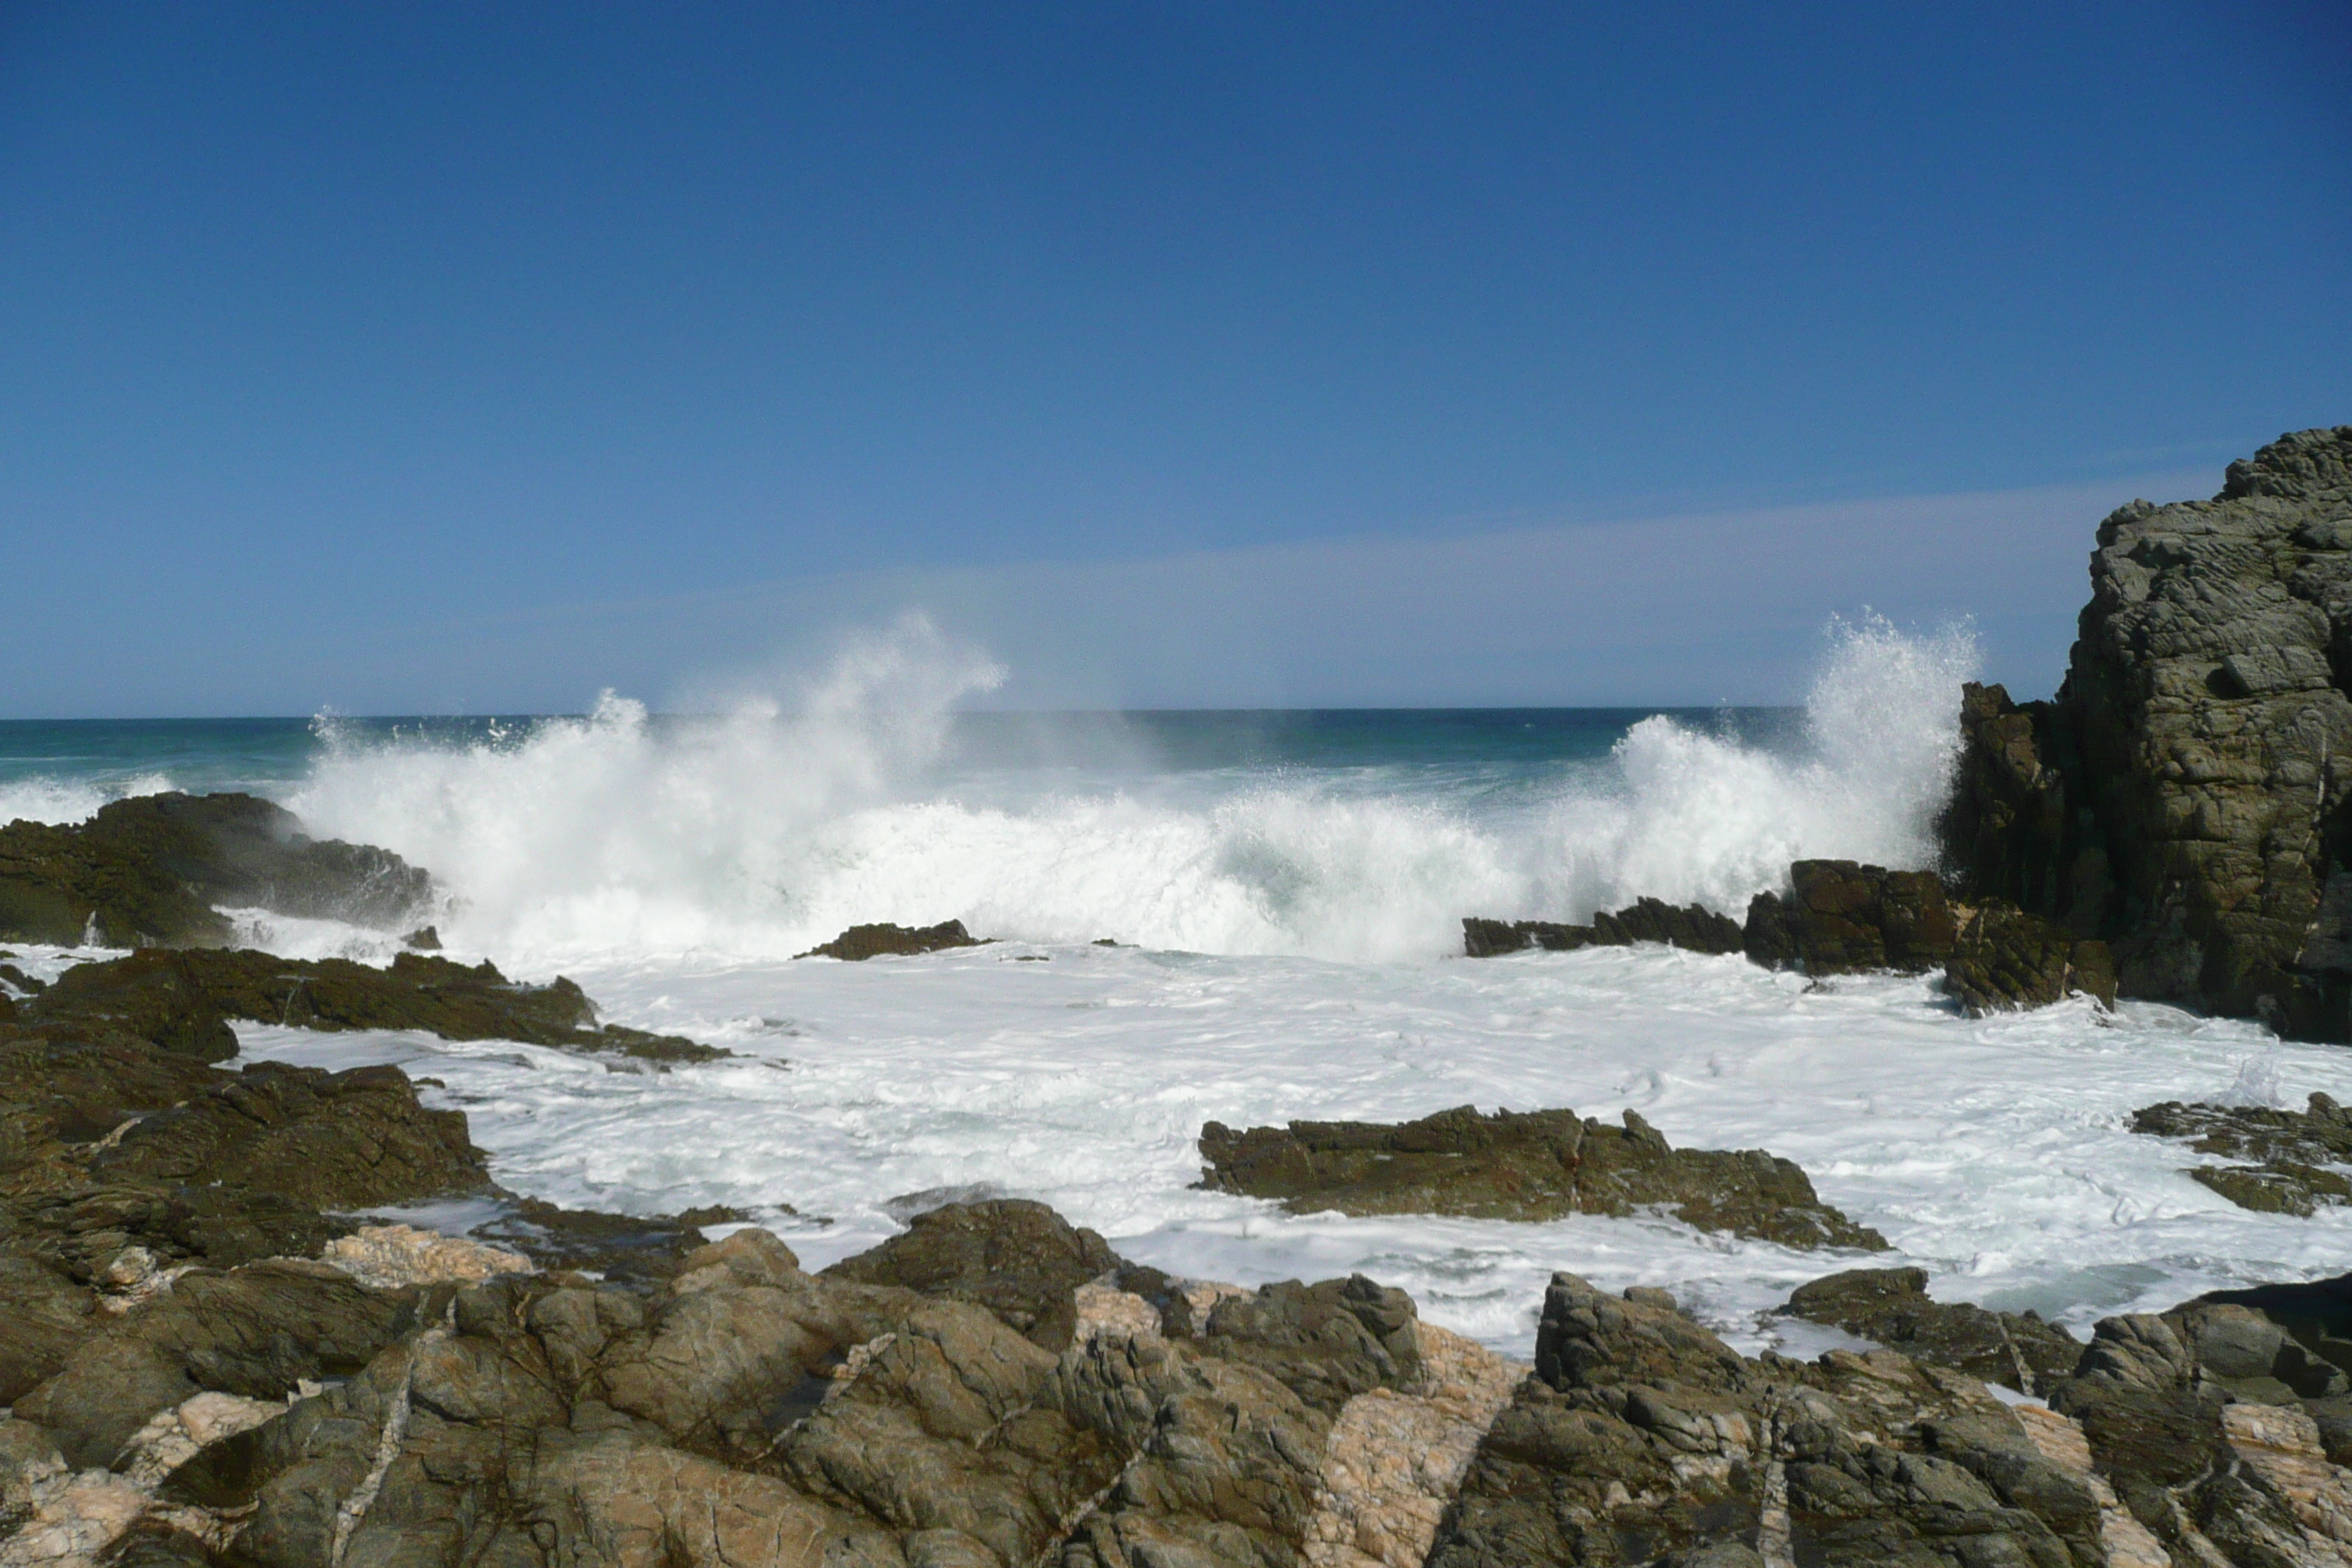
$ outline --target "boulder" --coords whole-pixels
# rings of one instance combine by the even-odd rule
[[[952,920],[927,928],[908,928],[890,923],[852,925],[832,941],[801,953],[796,957],[824,956],[849,962],[859,962],[881,955],[917,955],[940,951],[986,944],[971,937],[961,921]]]
[[[1927,1295],[1925,1271],[1905,1268],[1848,1270],[1799,1287],[1781,1313],[1841,1329],[1912,1358],[1956,1370],[2032,1395],[2074,1373],[2084,1349],[2079,1341],[2030,1311],[2018,1314],[1992,1311],[1969,1303],[1940,1303]]]
[[[1634,1111],[1625,1111],[1620,1127],[1562,1110],[1484,1114],[1466,1105],[1409,1123],[1306,1122],[1236,1131],[1211,1121],[1200,1138],[1205,1187],[1279,1201],[1293,1213],[1334,1209],[1352,1215],[1428,1213],[1540,1222],[1579,1213],[1629,1216],[1660,1205],[1693,1226],[1809,1248],[1825,1246],[1885,1249],[1885,1239],[1820,1200],[1801,1167],[1761,1151],[1676,1150]]]
[[[2081,992],[2111,1009],[2116,1001],[2116,975],[2106,942],[2076,937],[2060,924],[2000,901],[1989,901],[1968,911],[1945,966],[1945,987],[1971,1016],[2043,1006]]]
[[[1943,965],[1960,934],[1940,879],[1933,872],[1897,870],[1850,861],[1816,859],[1791,863],[1790,896],[1764,893],[1751,900],[1742,947],[1751,958],[1773,967],[1797,967],[1814,976],[1886,969],[1921,973]]]
[[[267,801],[237,793],[198,796],[171,792],[110,803],[82,825],[62,826],[17,821],[0,828],[0,938],[71,946],[91,938],[110,945],[218,946],[229,940],[232,926],[217,907],[257,907],[292,916],[337,919],[391,931],[411,921],[432,900],[429,877],[386,850],[305,837],[293,815]]]

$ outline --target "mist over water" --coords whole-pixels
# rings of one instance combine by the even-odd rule
[[[1591,759],[1534,763],[1414,757],[1411,744],[1322,767],[1246,761],[1184,766],[1161,733],[1105,718],[1026,721],[1017,758],[957,742],[956,706],[1003,678],[986,658],[913,620],[845,649],[831,668],[797,689],[754,693],[709,721],[663,721],[609,693],[590,715],[459,745],[329,731],[327,751],[287,800],[317,833],[386,846],[432,870],[450,898],[441,930],[453,946],[524,963],[625,955],[789,956],[856,921],[965,920],[977,934],[1048,942],[1112,939],[1160,949],[1362,960],[1426,957],[1457,950],[1463,914],[1579,919],[1646,893],[1741,914],[1751,893],[1780,883],[1790,858],[1822,855],[1924,866],[1956,752],[1957,687],[1977,666],[1966,631],[1913,637],[1876,620],[1837,627],[1794,734],[1762,742],[1727,724],[1650,716]]]

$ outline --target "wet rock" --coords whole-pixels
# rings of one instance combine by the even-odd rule
[[[1885,1249],[1885,1239],[1820,1201],[1801,1168],[1761,1151],[1678,1150],[1630,1110],[1619,1127],[1562,1110],[1485,1115],[1466,1106],[1402,1125],[1307,1122],[1237,1131],[1212,1121],[1203,1128],[1204,1187],[1281,1201],[1293,1213],[1334,1209],[1355,1215],[1427,1213],[1538,1221],[1580,1213],[1628,1216],[1661,1205],[1692,1226],[1806,1247],[1827,1246]]]
[[[1076,1320],[1074,1295],[1077,1288],[1118,1268],[1121,1261],[1098,1234],[1071,1226],[1048,1206],[1025,1199],[994,1199],[943,1205],[911,1215],[906,1232],[824,1270],[826,1278],[864,1284],[898,1286],[928,1295],[979,1304],[1049,1352],[1058,1352],[1069,1344]]]
[[[1742,948],[1759,962],[1776,966],[1794,965],[1815,976],[1886,969],[1920,972],[1942,966],[1959,937],[1958,926],[1939,879],[1933,872],[1897,870],[1845,860],[1800,860],[1790,866],[1791,892],[1786,900],[1769,893],[1752,900]]]
[[[209,1060],[226,1059],[236,1045],[223,1020],[236,1018],[318,1029],[416,1029],[457,1040],[500,1039],[569,1049],[613,1053],[661,1065],[710,1061],[732,1053],[689,1040],[598,1024],[594,1006],[575,984],[561,976],[544,986],[512,984],[489,963],[467,965],[404,951],[382,969],[345,960],[295,961],[250,951],[138,952],[118,961],[76,965],[19,1015],[25,1023],[102,1023]]]
[[[2326,1094],[2315,1093],[2303,1111],[2168,1101],[2137,1110],[2131,1118],[2131,1131],[2160,1137],[2189,1140],[2194,1151],[2246,1163],[2189,1166],[2184,1173],[2243,1208],[2310,1216],[2318,1206],[2352,1203],[2352,1181],[2341,1168],[2352,1164],[2352,1114]]]
[[[2090,1564],[2105,1563],[2098,1500],[2084,1479],[2046,1458],[2017,1416],[1976,1381],[1886,1352],[1830,1354],[1812,1363],[1738,1356],[1696,1323],[1663,1306],[1607,1296],[1573,1275],[1555,1275],[1538,1331],[1537,1368],[1485,1437],[1428,1561],[1433,1568],[1515,1568],[1585,1563],[1799,1563],[1824,1565],[1987,1563]]]
[[[0,937],[70,946],[92,936],[110,945],[218,946],[229,940],[232,927],[216,907],[257,907],[293,916],[337,919],[391,930],[410,920],[431,900],[430,878],[386,850],[306,837],[291,813],[251,795],[162,794],[113,802],[81,825],[58,826],[18,821],[0,828]]]
[[[1914,1359],[1958,1370],[1984,1382],[2034,1394],[2074,1373],[2084,1348],[2079,1341],[2032,1313],[1995,1312],[1969,1303],[1939,1303],[1927,1295],[1926,1272],[1916,1268],[1849,1270],[1801,1286],[1781,1310],[1785,1314],[1844,1330]]]
[[[881,955],[915,955],[945,950],[986,944],[971,937],[961,921],[952,920],[927,928],[908,928],[890,923],[852,925],[834,940],[795,956],[799,957],[824,956],[854,963]]]
[[[2079,991],[2112,1009],[2116,998],[2116,979],[2112,956],[2105,942],[2076,938],[2063,926],[2001,902],[1986,902],[1969,911],[1945,968],[1945,986],[1970,1016],[2048,1005]]]
[[[1464,919],[1465,955],[1476,959],[1531,949],[1559,952],[1596,945],[1628,945],[1639,942],[1659,942],[1709,954],[1742,952],[1744,936],[1738,924],[1696,903],[1681,909],[1646,896],[1621,911],[1598,911],[1590,926],[1527,920],[1510,922],[1475,917]]]

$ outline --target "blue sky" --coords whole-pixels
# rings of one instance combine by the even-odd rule
[[[2045,691],[2059,673],[2096,517],[2129,496],[2210,493],[2224,461],[2287,428],[2352,418],[2352,20],[2340,5],[2157,4],[2124,6],[521,6],[0,5],[0,529],[13,592],[0,626],[0,714],[579,709],[604,684],[660,700],[911,606],[1000,651],[1011,705],[1768,700],[1793,696],[1830,613],[1978,617],[1992,674]]]

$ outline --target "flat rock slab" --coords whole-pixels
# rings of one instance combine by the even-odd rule
[[[1811,1248],[1828,1246],[1883,1251],[1885,1239],[1821,1201],[1800,1166],[1762,1151],[1677,1150],[1636,1113],[1627,1110],[1619,1127],[1565,1110],[1485,1114],[1468,1105],[1404,1124],[1303,1121],[1238,1131],[1210,1121],[1200,1135],[1205,1188],[1277,1200],[1296,1214],[1334,1209],[1349,1215],[1431,1214],[1541,1222],[1580,1213],[1624,1217],[1658,1207],[1699,1228]]]

